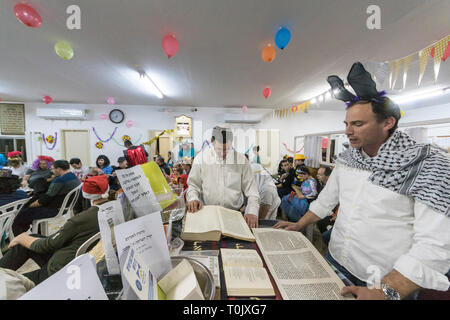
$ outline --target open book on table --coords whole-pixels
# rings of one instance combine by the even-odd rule
[[[263,265],[263,263],[256,250],[250,249],[227,249],[221,248],[221,253],[226,287],[228,296],[276,296],[267,272]]]
[[[241,240],[254,242],[255,238],[240,212],[218,206],[214,206],[205,206],[200,210],[194,213],[187,212],[185,217],[183,230],[181,238],[184,240],[197,241],[219,241],[222,234],[226,236]]]

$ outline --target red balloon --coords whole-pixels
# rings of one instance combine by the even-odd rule
[[[45,96],[44,95],[43,100],[45,103],[46,104],[48,104],[52,102],[53,101],[51,97],[49,96]]]
[[[267,87],[265,88],[264,88],[263,92],[263,96],[267,99],[271,94],[271,89]]]
[[[19,21],[31,28],[36,28],[40,27],[42,23],[42,19],[38,12],[32,7],[27,4],[19,3],[14,6],[14,11],[15,15]]]
[[[446,49],[442,58],[442,61],[446,61],[446,60],[450,55],[450,42],[448,42],[447,45]]]
[[[178,42],[176,38],[172,35],[168,34],[170,35],[166,35],[162,40],[162,47],[165,53],[167,54],[168,58],[170,58],[176,54],[178,50]]]

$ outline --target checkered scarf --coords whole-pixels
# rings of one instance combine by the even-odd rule
[[[371,171],[372,173],[369,177],[369,181],[375,184],[401,194],[412,197],[416,200],[423,203],[438,212],[450,217],[450,157],[446,150],[444,150],[435,145],[427,144],[419,144],[406,134],[400,131],[396,131],[380,148],[377,155],[371,158],[365,159],[360,150],[351,147],[347,150],[340,154],[337,161],[353,168]]]

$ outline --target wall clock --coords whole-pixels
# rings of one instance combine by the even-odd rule
[[[121,110],[117,109],[113,109],[109,114],[109,118],[112,122],[117,124],[122,122],[124,119],[124,114]]]

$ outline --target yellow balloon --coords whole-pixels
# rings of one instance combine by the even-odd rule
[[[263,49],[262,53],[262,57],[263,61],[267,62],[268,63],[272,62],[275,58],[276,54],[274,47],[269,44]]]
[[[142,168],[159,203],[163,209],[164,209],[170,205],[175,201],[177,197],[175,193],[173,193],[168,184],[158,165],[152,161],[141,165]]]
[[[54,48],[56,53],[62,58],[66,60],[70,60],[73,57],[74,53],[74,52],[70,44],[65,41],[60,41],[56,43]]]

